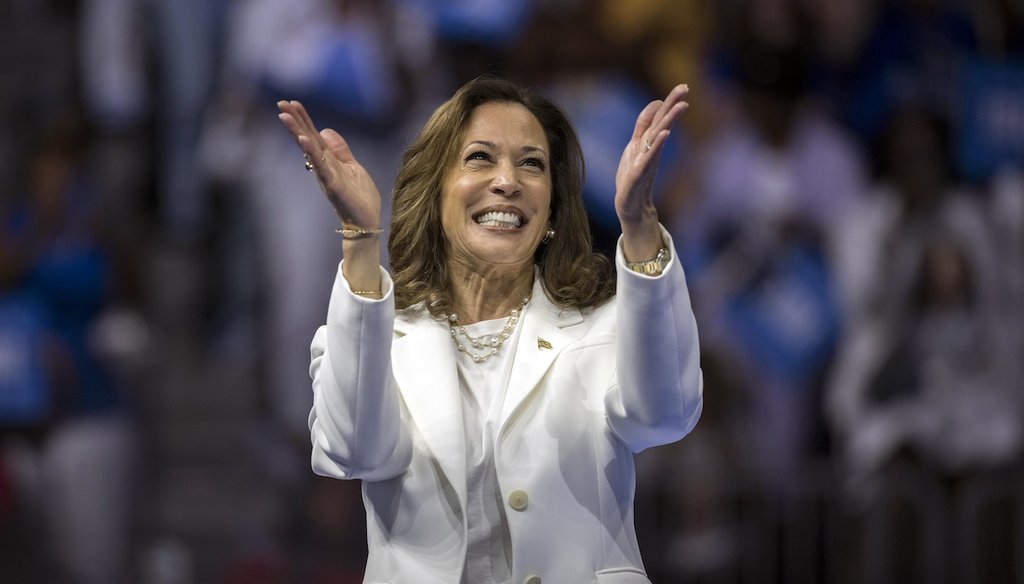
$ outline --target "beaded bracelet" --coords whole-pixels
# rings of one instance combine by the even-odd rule
[[[334,230],[345,239],[361,239],[382,233],[384,230],[380,228],[362,228],[358,227],[350,228],[343,227]]]

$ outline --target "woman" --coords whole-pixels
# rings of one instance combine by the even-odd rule
[[[575,133],[562,113],[547,100],[504,80],[478,79],[467,84],[435,112],[406,153],[395,185],[389,246],[391,273],[379,267],[380,197],[375,186],[336,131],[318,131],[299,102],[279,102],[281,120],[297,140],[341,222],[343,254],[325,325],[318,330],[311,346],[314,405],[309,419],[315,472],[333,477],[362,480],[370,543],[365,582],[646,583],[633,525],[634,452],[680,439],[694,426],[702,408],[702,386],[696,329],[683,275],[651,201],[658,158],[672,125],[686,107],[684,85],[642,110],[619,165],[615,205],[624,231],[617,252],[617,280],[608,261],[593,252],[581,195],[583,161]]]

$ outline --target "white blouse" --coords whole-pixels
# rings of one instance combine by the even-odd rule
[[[511,581],[511,539],[494,464],[494,451],[502,406],[510,375],[514,351],[520,331],[518,324],[513,334],[494,357],[480,363],[474,362],[470,355],[458,351],[457,363],[466,449],[466,461],[468,546],[462,584],[489,583],[504,584]],[[508,319],[502,318],[475,323],[464,327],[467,333],[476,338],[499,335]]]

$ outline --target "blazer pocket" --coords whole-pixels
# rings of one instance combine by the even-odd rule
[[[617,568],[606,569],[596,572],[596,584],[652,584],[644,571],[637,568],[629,567],[623,567]]]

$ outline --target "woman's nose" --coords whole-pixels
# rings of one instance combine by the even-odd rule
[[[494,173],[492,177],[490,187],[492,192],[507,197],[515,196],[519,193],[520,187],[517,174],[514,166],[510,163],[499,163],[494,168]]]

